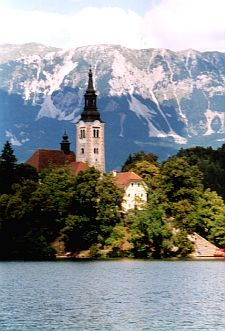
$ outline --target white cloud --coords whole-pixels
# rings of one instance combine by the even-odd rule
[[[34,11],[2,10],[0,16],[0,30],[5,32],[0,35],[0,43],[21,43],[33,41],[49,44],[54,46],[71,47],[75,47],[90,44],[109,43],[122,44],[131,47],[137,45],[138,41],[137,34],[140,22],[140,17],[132,11],[126,11],[120,8],[104,8],[100,9],[92,7],[88,7],[72,15],[66,15],[54,13],[47,13],[39,11]]]
[[[225,26],[224,22],[225,0],[161,0],[156,3],[143,17],[131,10],[126,10],[116,7],[108,7],[102,8],[88,7],[69,15],[39,11],[35,11],[15,10],[3,7],[0,12],[0,43],[21,43],[33,41],[64,48],[75,47],[91,44],[109,43],[118,44],[133,48],[146,48],[153,47],[168,48],[174,50],[178,50],[190,48],[201,50],[216,50],[225,51]]]
[[[136,47],[133,45],[137,45],[138,41],[138,34],[141,18],[137,14],[130,10],[128,11],[116,7],[112,8],[109,7],[100,9],[92,7],[84,9],[77,14],[71,17],[70,22],[70,40],[74,40],[77,45],[81,45],[105,43],[120,44],[125,45],[128,47]]]
[[[225,8],[225,0],[163,0],[151,10],[145,14],[142,27],[142,33],[143,43],[148,46],[167,48],[175,50],[180,50],[189,48],[193,48],[199,50],[216,50],[225,51],[225,22],[224,18]]]

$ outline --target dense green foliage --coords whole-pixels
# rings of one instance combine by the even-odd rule
[[[208,162],[212,167],[214,163],[210,155],[217,151],[199,149],[183,150],[176,156],[169,159],[160,166],[155,155],[141,152],[129,156],[123,167],[123,171],[133,171],[141,176],[147,185],[148,195],[148,200],[141,210],[135,209],[124,215],[121,208],[124,191],[114,184],[113,177],[109,174],[102,174],[94,168],[90,168],[74,177],[68,170],[61,168],[55,168],[47,169],[38,174],[35,169],[25,164],[18,164],[11,145],[7,141],[0,156],[0,259],[53,259],[56,254],[70,252],[75,255],[82,250],[89,250],[89,256],[95,258],[101,256],[129,256],[147,258],[157,258],[175,256],[185,256],[191,252],[193,248],[187,237],[189,233],[196,232],[220,247],[225,247],[225,205],[218,192],[211,191],[212,186],[209,168],[205,166],[205,155],[208,155]],[[222,163],[223,146],[218,152]]]
[[[135,153],[131,155],[132,154],[130,154],[122,167],[121,171],[124,172],[130,171],[137,162],[142,161],[146,161],[153,164],[158,164],[157,161],[158,157],[155,154],[151,153],[145,153],[144,151],[140,151],[140,152]]]
[[[171,255],[172,242],[170,240],[172,236],[172,232],[170,227],[166,220],[165,207],[163,203],[159,203],[160,196],[155,192],[151,197],[148,202],[147,208],[137,211],[132,212],[129,216],[129,220],[131,223],[131,241],[133,245],[132,251],[135,257],[152,257],[157,258],[169,256]]]
[[[136,157],[129,156],[129,170],[134,171],[142,176],[148,186],[148,203],[144,210],[136,211],[127,217],[131,223],[131,238],[133,245],[133,252],[135,256],[184,256],[190,253],[193,248],[190,241],[187,238],[188,234],[196,232],[220,247],[225,247],[225,206],[223,201],[217,193],[210,190],[204,181],[204,175],[196,162],[191,162],[187,156],[177,156],[170,158],[161,165],[157,164],[155,159],[149,162],[144,159],[142,154],[142,159],[137,161]],[[184,150],[181,154],[185,154]]]
[[[214,191],[216,191],[225,201],[225,143],[222,147],[215,150],[210,147],[206,148],[197,146],[197,147],[186,149],[181,149],[177,156],[181,157],[185,157],[189,165],[197,165],[203,175],[203,182],[204,188],[209,188]]]
[[[199,197],[203,192],[202,175],[197,166],[190,166],[184,158],[174,157],[163,163],[161,172],[163,179],[163,187],[169,202],[167,213],[174,218],[174,225],[188,232],[192,232],[196,230],[196,225],[195,214],[197,206],[197,202]]]
[[[102,247],[105,243],[106,239],[109,237],[114,226],[121,221],[121,205],[123,193],[113,182],[111,175],[101,175],[98,171],[93,168],[90,168],[84,172],[80,172],[75,179],[73,187],[73,195],[72,199],[73,213],[67,216],[65,227],[62,231],[66,245],[67,250],[72,251],[90,248],[93,244],[98,244]]]
[[[103,246],[106,240],[110,235],[115,225],[121,221],[121,206],[123,191],[115,185],[110,175],[102,175],[92,167],[75,177],[70,174],[66,169],[58,168],[46,169],[38,175],[33,168],[24,164],[17,165],[11,146],[8,142],[5,148],[10,151],[9,165],[8,169],[1,161],[0,168],[8,171],[8,175],[4,172],[5,177],[1,184],[0,207],[0,259],[52,259],[55,255],[54,242],[59,239],[64,242],[65,249],[72,252],[83,249],[88,249],[94,245]],[[1,160],[6,156],[2,153]]]

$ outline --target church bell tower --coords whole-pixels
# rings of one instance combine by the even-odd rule
[[[97,109],[97,96],[93,84],[92,70],[89,68],[88,86],[86,92],[84,96],[84,108],[81,114],[81,118],[76,124],[76,161],[80,161],[86,163],[90,166],[93,166],[102,172],[105,172],[105,162],[104,139],[104,124],[100,118],[100,114]]]

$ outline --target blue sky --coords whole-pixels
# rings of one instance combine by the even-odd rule
[[[131,48],[167,48],[173,50],[195,49],[200,51],[215,50],[225,52],[225,0],[220,0],[0,0],[0,44],[7,43],[19,44],[29,42],[39,42],[47,45],[65,48],[72,48],[86,45],[101,44],[119,44]]]

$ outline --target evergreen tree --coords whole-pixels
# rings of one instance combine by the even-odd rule
[[[11,146],[11,142],[10,144],[7,140],[2,151],[1,156],[1,160],[5,165],[7,168],[11,168],[14,169],[16,164],[17,160],[14,154],[14,152]]]
[[[0,193],[10,193],[12,190],[12,184],[14,183],[15,179],[15,171],[17,159],[16,158],[13,150],[10,143],[7,141],[5,144],[0,157]]]

